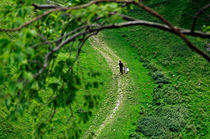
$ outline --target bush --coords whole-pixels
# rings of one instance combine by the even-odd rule
[[[161,62],[162,65],[166,67],[166,66],[170,65],[170,62],[167,60],[165,60]]]
[[[167,107],[161,107],[155,110],[157,111],[155,112],[157,116],[162,118],[165,119],[165,123],[167,127],[168,127],[170,131],[175,132],[181,131],[183,128],[185,124],[185,120],[187,113],[187,109],[185,107],[181,106],[171,106]]]
[[[151,63],[148,63],[143,65],[151,72],[155,72],[159,70],[158,69],[156,65]]]
[[[145,66],[145,64],[149,64],[149,60],[145,58],[142,56],[141,55],[139,60],[142,62],[144,62],[143,66]]]
[[[185,121],[187,113],[188,113],[186,108],[182,106],[173,106],[165,107],[161,106],[154,111],[153,116],[144,117],[140,119],[139,120],[138,122],[136,131],[141,133],[152,138],[170,138],[172,134],[173,135],[178,135],[177,132],[181,131],[185,125]]]
[[[157,87],[154,89],[153,94],[153,102],[154,104],[158,104],[158,105],[162,103],[173,104],[177,104],[182,102],[183,100],[181,96],[181,93],[180,93],[174,88],[169,85],[166,85],[162,87],[161,88]]]
[[[136,131],[139,132],[140,132],[147,136],[154,138],[167,138],[168,134],[169,136],[169,131],[165,123],[165,120],[160,118],[154,117],[143,117],[145,118],[141,118],[138,123]]]
[[[166,77],[165,76],[162,72],[156,71],[154,72],[149,72],[149,76],[150,74],[155,81],[155,83],[159,84],[163,83],[164,84],[169,84],[170,82],[170,80]]]

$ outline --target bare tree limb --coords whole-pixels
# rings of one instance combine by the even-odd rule
[[[205,6],[197,13],[195,15],[192,23],[191,32],[194,32],[195,25],[198,17],[207,9],[210,7],[210,4],[209,4]]]
[[[54,41],[52,42],[56,42],[56,43],[69,36],[85,28],[90,27],[96,27],[99,25],[93,24],[89,25],[84,25],[77,28],[76,28],[70,32],[66,34]]]
[[[166,25],[153,22],[142,20],[137,19],[126,15],[120,14],[115,14],[119,16],[120,16],[124,19],[128,21],[135,21],[137,22],[133,22],[132,25],[136,24],[137,25],[141,25],[155,28],[160,29],[166,31],[168,31],[172,33],[176,33],[172,30]],[[174,26],[174,27],[182,33],[186,35],[188,35],[196,37],[206,38],[210,38],[210,33],[205,33],[200,31],[196,31],[192,32],[190,30],[181,28]]]
[[[94,32],[88,35],[88,36],[83,39],[78,48],[77,51],[76,61],[80,60],[79,59],[79,57],[82,47],[87,40],[92,36],[96,35],[98,32],[97,30],[96,32]]]
[[[140,25],[145,25],[145,23],[144,21],[128,21],[130,22],[126,22],[118,24],[113,24],[101,26],[97,28],[87,30],[76,33],[62,42],[45,55],[45,61],[42,68],[40,70],[34,77],[36,78],[43,73],[43,72],[47,67],[50,60],[50,56],[54,53],[58,51],[65,45],[74,40],[80,36],[94,32],[98,32],[103,30],[106,29],[111,29],[124,27]],[[210,57],[202,51],[199,49],[203,54],[208,61],[210,61]],[[175,31],[165,27],[165,30],[169,31],[176,34],[178,33],[176,32]],[[180,31],[179,29],[179,33],[183,34]],[[191,31],[187,32],[185,33],[191,33],[189,32]],[[148,23],[146,24],[147,26],[148,24]],[[177,29],[175,28],[174,28],[175,30]],[[154,26],[153,24],[152,26]],[[188,42],[188,39],[187,40]]]
[[[33,5],[35,9],[51,9],[60,8],[60,6],[58,5],[42,5],[32,4],[32,7]]]

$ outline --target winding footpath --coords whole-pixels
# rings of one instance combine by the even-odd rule
[[[124,95],[128,89],[128,81],[129,79],[124,76],[120,75],[119,70],[118,63],[120,59],[123,61],[120,57],[119,57],[110,49],[106,43],[99,39],[102,34],[98,33],[100,34],[89,39],[89,41],[93,48],[97,51],[104,57],[108,64],[108,65],[112,72],[112,82],[116,82],[112,84],[112,88],[117,88],[116,92],[117,98],[114,104],[114,108],[110,110],[102,124],[99,125],[99,127],[94,127],[90,126],[90,127],[86,133],[86,137],[82,137],[84,138],[87,138],[87,134],[92,133],[94,133],[94,138],[97,138],[101,133],[106,126],[112,122],[122,103],[123,103]],[[113,91],[115,89],[110,89],[111,92],[111,90]],[[102,109],[101,111],[103,111]],[[99,112],[100,114],[100,111]]]

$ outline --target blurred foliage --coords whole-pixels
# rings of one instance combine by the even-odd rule
[[[98,103],[98,96],[87,93],[84,97],[84,106],[76,109],[72,110],[72,105],[79,100],[77,100],[77,92],[82,88],[88,90],[91,88],[98,88],[102,83],[96,81],[84,83],[81,77],[74,71],[76,59],[77,47],[85,36],[81,36],[74,40],[71,44],[67,44],[58,51],[49,56],[49,66],[35,79],[35,75],[40,72],[46,59],[46,55],[62,41],[54,43],[54,41],[63,35],[83,25],[96,24],[95,18],[99,17],[102,19],[96,23],[102,23],[106,24],[121,20],[118,17],[109,15],[110,12],[120,12],[123,10],[115,3],[104,4],[93,5],[87,8],[81,9],[74,11],[58,12],[52,13],[35,22],[18,32],[8,33],[0,33],[0,104],[5,106],[7,109],[7,113],[3,118],[4,120],[13,121],[20,120],[22,115],[28,115],[31,119],[33,136],[37,138],[41,138],[53,133],[55,125],[61,123],[63,126],[59,135],[57,136],[60,138],[78,138],[81,133],[80,127],[77,124],[81,122],[86,123],[92,115],[92,110]],[[43,4],[47,4],[47,0],[8,0],[10,1],[3,0],[0,11],[0,28],[16,28],[38,15],[42,14],[46,10],[35,10],[31,3]],[[63,1],[55,0],[49,3],[59,3],[65,6],[74,6],[88,2],[89,1],[73,0],[67,0]],[[0,133],[2,132],[1,136],[6,137],[8,133],[15,134],[13,131],[13,127],[4,122],[0,122]],[[55,116],[56,112],[64,109],[68,109],[65,116],[64,114],[59,118]],[[101,75],[92,70],[88,78],[95,78]],[[42,36],[46,37],[50,43],[45,43],[46,40]],[[10,129],[6,130],[8,126]]]

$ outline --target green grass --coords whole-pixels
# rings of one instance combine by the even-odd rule
[[[128,44],[123,38],[119,37],[119,33],[114,31],[105,31],[107,32],[103,32],[104,36],[103,38],[110,48],[120,57],[124,60],[126,60],[122,62],[127,63],[127,64],[130,70],[130,71],[127,78],[131,79],[130,80],[129,89],[127,94],[125,94],[125,98],[122,103],[115,117],[111,123],[106,126],[100,135],[99,138],[110,138],[108,137],[117,138],[128,138],[128,137],[130,133],[135,131],[135,125],[139,116],[140,108],[143,107],[147,108],[150,105],[148,105],[152,98],[151,93],[154,87],[154,84],[146,69],[141,65],[143,64],[139,62],[138,57],[139,57],[134,50]]]
[[[191,51],[180,38],[172,34],[155,29],[140,27],[133,27],[116,30],[105,31],[104,35],[107,42],[117,54],[125,59],[133,55],[133,62],[136,57],[136,63],[140,60],[145,62],[149,61],[149,63],[154,64],[166,77],[170,79],[170,85],[164,87],[168,87],[168,91],[166,94],[171,93],[175,96],[171,97],[162,97],[158,99],[160,104],[155,104],[157,100],[155,100],[153,94],[148,94],[153,97],[148,102],[151,107],[144,109],[148,114],[144,115],[144,114],[139,115],[140,119],[150,116],[154,118],[147,117],[148,123],[139,122],[139,124],[145,124],[144,130],[148,127],[150,122],[158,122],[161,117],[164,124],[163,130],[167,132],[161,133],[173,138],[177,137],[190,138],[209,138],[209,128],[208,130],[209,120],[208,116],[209,114],[209,94],[210,86],[209,88],[210,80],[209,81],[210,70],[209,63],[199,55]],[[197,8],[207,4],[207,1],[191,2],[190,0],[168,1],[167,2],[163,0],[159,2],[151,0],[151,1],[145,3],[160,13],[175,25],[183,27],[190,28],[191,22],[190,17],[200,9]],[[165,109],[165,107],[170,107],[176,111],[178,116],[185,115],[184,120],[184,127],[180,127],[178,132],[168,131],[168,127],[172,126],[164,122],[164,117],[174,118],[170,115],[159,116],[156,112],[157,108]],[[136,8],[128,14],[140,19],[158,21],[141,10]],[[205,48],[209,40],[198,40],[197,38],[189,37],[191,41],[205,51]],[[140,135],[142,137],[147,135],[147,138],[153,135],[157,136],[157,132],[153,132],[150,127],[145,131],[141,130],[136,137]],[[200,29],[202,25],[209,23],[203,15],[199,20],[196,28]],[[180,102],[175,102],[171,104],[171,100],[175,100],[181,96]],[[184,109],[180,112],[172,107],[178,107],[180,106]],[[136,74],[137,81],[141,82],[139,77]],[[132,49],[136,54],[130,53]],[[140,71],[136,70],[138,75]],[[115,45],[111,44],[115,41]],[[155,72],[151,71],[151,75]],[[181,124],[183,120],[180,119]],[[148,135],[147,132],[151,132]],[[110,130],[106,132],[111,132]]]

